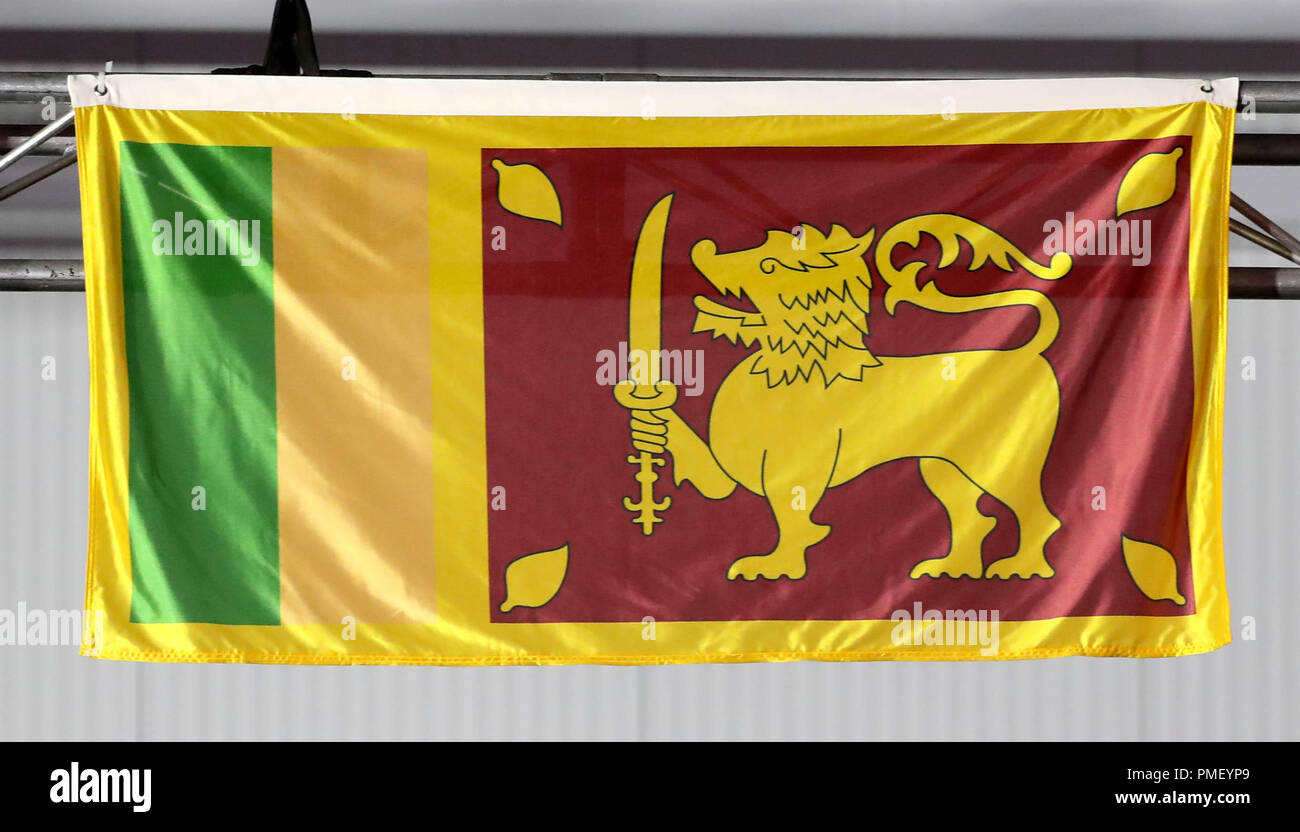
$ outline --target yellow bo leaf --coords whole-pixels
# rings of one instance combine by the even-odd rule
[[[541,607],[550,601],[560,589],[567,571],[569,546],[565,545],[558,548],[524,555],[511,562],[506,568],[505,577],[507,596],[500,606],[501,612],[507,612],[516,607]]]
[[[491,164],[498,174],[498,201],[505,210],[523,217],[550,222],[558,226],[562,225],[561,204],[555,188],[547,175],[538,167],[526,163],[511,165],[495,158]]]
[[[1175,192],[1177,179],[1177,163],[1184,150],[1180,147],[1166,153],[1149,153],[1138,159],[1124,176],[1119,189],[1116,202],[1116,217],[1159,205],[1170,199]]]
[[[1124,559],[1133,580],[1140,590],[1151,600],[1171,600],[1180,606],[1186,604],[1186,598],[1178,591],[1178,577],[1176,561],[1169,551],[1158,545],[1132,539],[1121,535]]]

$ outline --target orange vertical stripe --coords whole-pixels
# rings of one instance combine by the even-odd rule
[[[281,592],[283,624],[339,623],[348,615],[360,623],[433,620],[433,465],[427,160],[422,150],[355,148],[275,148],[273,159],[273,196]]]

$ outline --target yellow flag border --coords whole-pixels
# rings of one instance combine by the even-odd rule
[[[949,120],[932,116],[771,116],[715,118],[451,117],[164,111],[97,106],[77,108],[91,359],[90,532],[86,610],[105,614],[104,642],[83,644],[83,654],[122,660],[304,664],[485,665],[514,664],[656,664],[745,661],[1014,659],[1070,655],[1171,656],[1211,651],[1231,640],[1221,537],[1222,418],[1226,340],[1227,210],[1234,113],[1232,108],[1203,101],[1162,107],[1076,111],[961,114]],[[641,623],[492,623],[487,570],[487,494],[483,388],[480,184],[482,147],[913,146],[1004,143],[1086,142],[1192,136],[1189,278],[1197,385],[1187,491],[1197,613],[1188,617],[1104,616],[1000,622],[1000,651],[982,656],[978,647],[888,647],[892,621],[657,621],[654,640],[643,639]],[[355,640],[344,640],[340,628],[326,625],[250,626],[199,624],[133,624],[129,621],[131,576],[127,515],[128,423],[119,235],[118,146],[121,140],[232,145],[421,147],[429,152],[430,259],[438,282],[434,343],[434,521],[437,560],[436,621],[428,624],[359,625]]]

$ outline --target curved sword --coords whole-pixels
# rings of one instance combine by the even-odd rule
[[[662,261],[667,222],[674,194],[668,194],[659,200],[646,216],[639,234],[634,256],[629,293],[629,322],[628,355],[640,354],[639,371],[630,379],[620,381],[614,390],[616,400],[628,410],[657,410],[671,407],[678,396],[674,383],[660,378],[662,295]],[[639,486],[638,500],[624,496],[623,503],[626,509],[637,514],[633,521],[641,526],[644,535],[652,535],[655,524],[663,521],[655,512],[667,510],[671,504],[671,496],[656,502],[653,488],[659,476],[655,469],[666,463],[659,455],[641,451],[627,457],[627,461],[637,467],[635,479]]]

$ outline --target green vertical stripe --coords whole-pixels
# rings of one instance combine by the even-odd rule
[[[139,623],[200,622],[227,624],[276,624],[280,622],[270,148],[121,143],[122,264],[130,413],[129,489],[133,584],[131,620]]]

